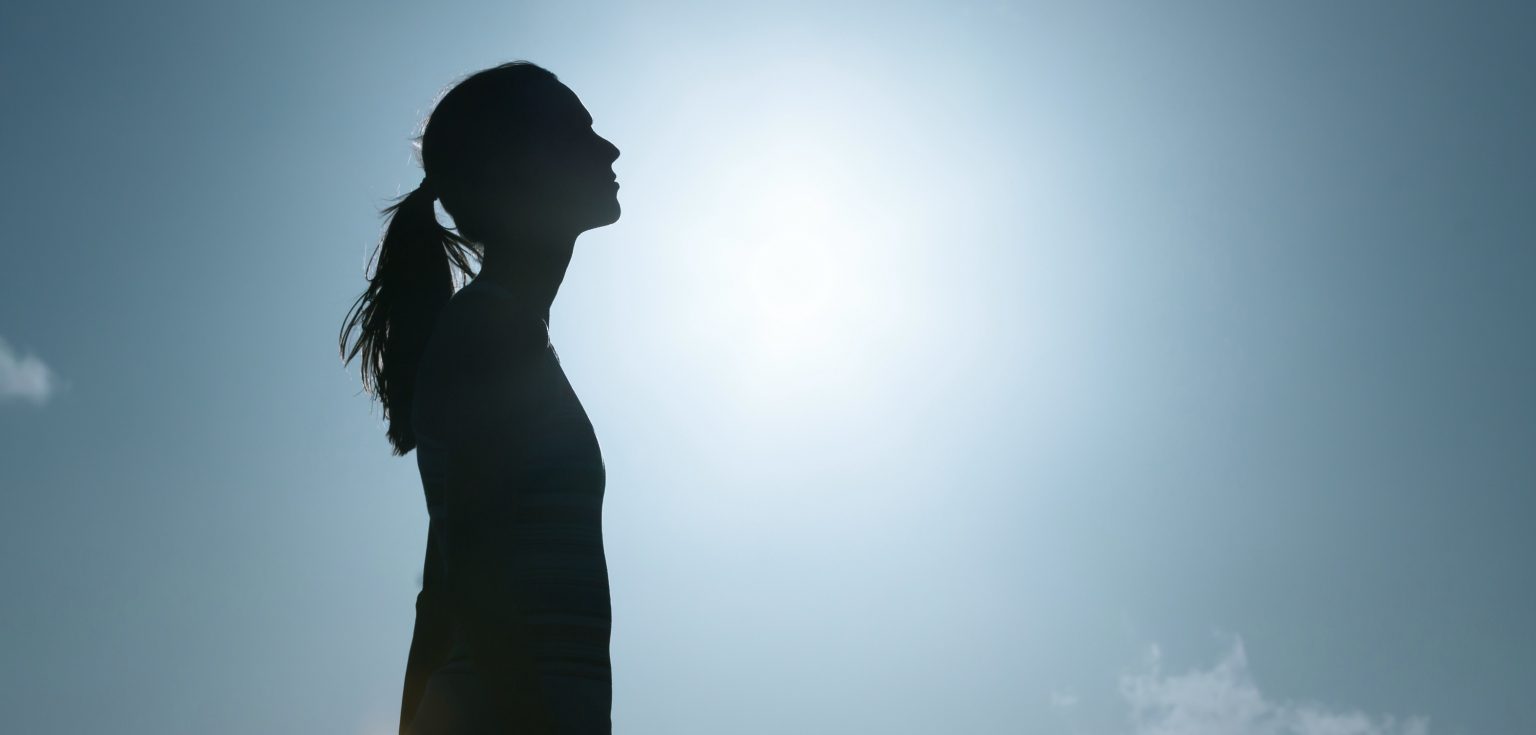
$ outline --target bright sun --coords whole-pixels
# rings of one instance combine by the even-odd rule
[[[848,94],[870,83],[847,79],[816,90],[775,76],[751,88],[751,104],[730,105],[713,99],[705,112],[718,119],[710,128],[730,132],[715,139],[688,139],[687,181],[697,186],[675,194],[684,202],[666,236],[680,238],[681,269],[692,273],[687,294],[690,305],[704,305],[689,317],[702,331],[687,338],[717,372],[721,390],[764,411],[823,412],[863,399],[879,376],[899,367],[902,335],[915,279],[913,227],[924,215],[905,198],[913,188],[894,169],[900,168],[899,148],[882,131],[889,127],[863,124],[870,116],[907,119],[883,108],[874,94]],[[721,94],[742,94],[735,83]]]

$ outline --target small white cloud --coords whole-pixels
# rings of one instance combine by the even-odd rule
[[[40,359],[30,354],[22,355],[14,351],[4,339],[0,337],[0,401],[12,399],[24,399],[40,404],[46,402],[51,396],[56,386],[56,381],[53,373]]]
[[[1399,721],[1389,716],[1374,717],[1352,710],[1334,710],[1315,704],[1270,701],[1258,689],[1250,677],[1246,653],[1241,640],[1234,637],[1226,654],[1213,668],[1174,675],[1162,674],[1160,652],[1154,645],[1141,672],[1121,677],[1120,692],[1129,706],[1134,735],[1428,735],[1428,723],[1422,718],[1410,718]]]
[[[1049,700],[1052,707],[1056,709],[1069,709],[1076,705],[1078,701],[1077,697],[1069,692],[1053,690],[1049,695]]]

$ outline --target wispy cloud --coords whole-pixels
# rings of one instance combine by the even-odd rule
[[[1273,701],[1260,692],[1249,674],[1247,655],[1242,640],[1234,637],[1222,659],[1211,668],[1172,675],[1162,672],[1160,651],[1154,646],[1141,670],[1121,677],[1120,693],[1129,707],[1134,735],[1429,735],[1427,720],[1418,717],[1399,720],[1389,716],[1374,717],[1355,710],[1342,710],[1309,703]]]
[[[51,369],[38,358],[30,353],[23,355],[13,350],[4,339],[0,337],[0,402],[16,399],[28,400],[38,404],[46,402],[52,395],[56,386],[56,379]]]

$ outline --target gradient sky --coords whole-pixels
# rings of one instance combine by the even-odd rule
[[[0,7],[0,135],[8,146],[0,191],[0,579],[0,706],[12,731],[35,733],[393,733],[427,526],[415,460],[390,457],[378,414],[334,346],[381,225],[377,210],[421,179],[408,141],[443,87],[482,67],[521,57],[549,67],[581,96],[601,133],[620,147],[621,221],[583,236],[552,316],[552,338],[597,430],[609,469],[605,526],[614,608],[615,731],[623,735],[765,734],[1362,735],[1536,733],[1536,339],[1536,12],[1531,4],[866,2],[858,3],[83,3],[10,0]]]

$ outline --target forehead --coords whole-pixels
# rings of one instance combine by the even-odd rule
[[[587,126],[593,123],[590,114],[573,91],[561,82],[553,80],[538,80],[527,88],[524,102],[531,117],[549,123]]]

